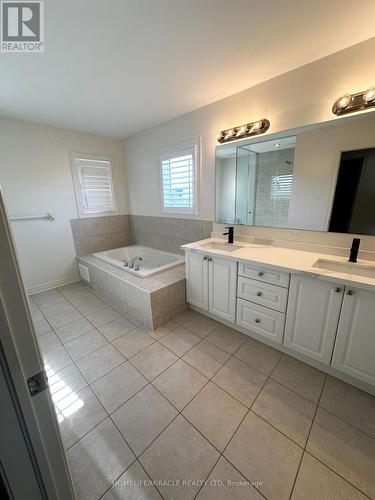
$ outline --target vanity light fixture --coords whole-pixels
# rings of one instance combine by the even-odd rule
[[[347,113],[360,111],[375,106],[375,88],[370,88],[368,90],[353,94],[348,94],[344,95],[337,100],[334,104],[332,108],[333,113],[337,115],[341,115]]]
[[[217,136],[218,142],[223,143],[252,136],[262,134],[268,130],[270,126],[270,122],[266,118],[258,121],[249,123],[229,129],[221,131]]]

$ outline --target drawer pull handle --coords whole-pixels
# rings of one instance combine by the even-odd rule
[[[255,294],[259,297],[260,297],[264,294],[263,293],[259,291]]]
[[[264,273],[260,271],[260,272],[257,273],[259,277],[263,276],[264,274]]]
[[[341,293],[342,289],[339,287],[338,286],[335,290],[336,293]]]
[[[208,256],[203,256],[203,260],[206,260],[204,261],[208,260]]]
[[[352,290],[348,290],[347,293],[347,295],[351,295],[349,296],[354,295],[354,292]]]
[[[262,321],[258,318],[256,318],[255,321],[255,323],[259,323]]]

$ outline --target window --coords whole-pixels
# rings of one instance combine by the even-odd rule
[[[276,201],[279,200],[289,200],[291,196],[293,176],[292,174],[286,174],[284,175],[280,175],[272,176],[271,189],[271,199]]]
[[[117,203],[114,189],[112,169],[112,161],[109,159],[96,158],[88,155],[82,156],[73,155],[71,161],[74,185],[79,215],[83,216],[117,213]]]
[[[163,212],[182,213],[197,215],[198,211],[198,169],[197,165],[198,151],[198,145],[196,143],[187,147],[181,146],[161,152],[160,157],[161,178],[162,192],[162,208]]]

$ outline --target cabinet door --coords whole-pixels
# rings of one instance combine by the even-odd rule
[[[339,319],[344,287],[333,283],[308,277],[292,275],[291,282],[284,339],[284,344],[290,348],[326,364],[330,364]]]
[[[362,380],[370,384],[375,385],[375,293],[370,291],[350,287],[344,299],[332,362],[332,366],[352,376]]]
[[[208,257],[201,254],[193,252],[186,253],[186,268],[187,290],[187,301],[191,304],[208,311]]]
[[[220,258],[214,257],[209,257],[209,311],[214,314],[226,320],[235,323],[236,298],[237,264],[236,262],[230,261]]]

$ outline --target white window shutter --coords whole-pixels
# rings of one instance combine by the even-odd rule
[[[177,212],[183,212],[191,214],[196,214],[197,208],[197,177],[196,154],[196,146],[188,148],[161,154],[160,159],[162,187],[162,202],[164,211]]]
[[[79,183],[79,189],[83,212],[85,214],[97,214],[115,212],[117,211],[116,205],[116,201],[113,184],[112,169],[112,165],[110,161],[98,160],[80,158],[76,160],[76,165]]]
[[[280,175],[272,176],[271,189],[271,199],[276,201],[277,200],[289,200],[291,196],[292,187],[293,179],[293,174],[286,174],[284,175]]]

